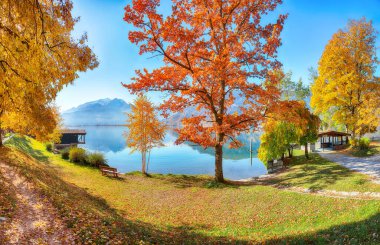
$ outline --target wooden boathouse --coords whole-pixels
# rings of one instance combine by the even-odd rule
[[[352,135],[351,134],[342,132],[334,131],[327,131],[323,132],[320,132],[318,135],[320,143],[321,149],[329,148],[333,150],[339,150],[344,148],[348,146],[349,142],[348,137]]]
[[[86,135],[86,131],[83,129],[63,129],[60,131],[61,135],[60,142],[59,144],[55,144],[55,146],[57,149],[61,149],[67,147],[73,146],[77,146],[79,144],[84,144],[86,143],[85,139]]]

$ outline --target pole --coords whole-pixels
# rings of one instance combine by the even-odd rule
[[[250,132],[250,162],[252,167],[252,136],[253,132],[251,131],[253,131],[251,127]]]

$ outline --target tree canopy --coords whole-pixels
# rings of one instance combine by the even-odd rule
[[[279,110],[269,115],[269,119],[264,123],[263,130],[264,132],[261,137],[261,142],[258,156],[260,160],[266,163],[270,160],[273,160],[283,158],[287,150],[291,158],[294,144],[305,145],[305,155],[308,159],[308,144],[317,141],[320,122],[319,117],[310,112],[303,101],[283,101],[283,110]]]
[[[49,1],[43,0],[19,0],[17,1],[0,1],[0,8],[0,122],[0,131],[6,129],[39,137],[43,137],[50,134],[58,124],[58,115],[54,102],[58,92],[66,85],[71,83],[78,77],[77,72],[82,72],[96,67],[98,63],[94,54],[86,44],[87,36],[84,35],[78,39],[74,39],[71,34],[78,19],[72,16],[71,11],[73,6],[71,1],[53,0]]]
[[[282,98],[284,100],[303,100],[305,101],[311,94],[309,86],[303,84],[302,78],[301,78],[296,82],[293,80],[291,71],[281,75],[282,77],[279,87],[280,87]]]
[[[318,65],[318,75],[312,87],[311,107],[315,108],[315,112],[319,114],[327,113],[333,116],[329,119],[339,124],[345,125],[348,131],[352,132],[352,137],[361,136],[368,132],[374,131],[380,122],[380,78],[375,76],[376,68],[379,63],[376,54],[376,32],[371,22],[362,19],[358,21],[350,21],[346,29],[340,30],[334,34],[332,38],[326,46]]]
[[[132,93],[139,93],[143,91],[161,91],[170,95],[162,104],[160,108],[165,116],[174,112],[181,112],[188,107],[195,107],[197,113],[183,119],[182,126],[178,131],[179,136],[177,142],[191,141],[204,147],[215,147],[215,177],[217,181],[223,181],[222,159],[223,155],[222,147],[229,139],[232,147],[240,147],[240,143],[236,138],[240,133],[248,130],[252,127],[257,128],[264,118],[268,109],[279,97],[276,77],[270,72],[280,67],[277,57],[277,50],[281,43],[280,35],[287,15],[279,15],[272,24],[261,19],[277,7],[283,1],[279,0],[261,1],[244,1],[238,0],[224,1],[208,0],[204,1],[192,0],[172,1],[172,14],[165,17],[157,11],[160,1],[156,0],[134,0],[132,4],[126,6],[124,20],[134,26],[136,30],[128,32],[130,41],[140,46],[140,54],[148,53],[162,57],[164,62],[162,67],[150,71],[146,69],[137,71],[137,75],[131,84],[124,84]]]
[[[260,138],[261,141],[259,150],[258,151],[258,156],[261,161],[266,164],[271,160],[282,158],[287,151],[291,151],[293,146],[291,146],[299,141],[299,130],[294,123],[269,119],[264,125],[264,132]]]
[[[147,164],[146,157],[154,147],[161,146],[163,145],[163,140],[165,136],[166,125],[158,119],[153,105],[146,96],[139,96],[134,102],[131,109],[131,113],[127,113],[127,122],[128,132],[125,133],[126,140],[128,147],[132,148],[132,152],[136,151],[140,151],[142,155],[142,173],[145,174],[147,173]]]

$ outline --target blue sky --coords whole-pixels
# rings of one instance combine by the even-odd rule
[[[57,104],[62,111],[86,102],[103,98],[120,98],[130,102],[135,98],[129,94],[127,89],[121,87],[121,82],[129,83],[136,69],[146,68],[151,69],[161,64],[158,58],[152,59],[147,56],[139,56],[137,47],[128,41],[128,32],[131,27],[123,20],[124,8],[131,0],[74,0],[74,16],[80,16],[82,20],[76,25],[75,35],[87,32],[89,39],[89,45],[94,51],[98,57],[100,64],[97,69],[80,74],[80,78],[60,92],[57,99]],[[373,21],[376,30],[380,32],[380,0],[284,0],[283,5],[276,11],[289,14],[282,34],[283,44],[279,50],[279,60],[283,63],[285,71],[292,70],[294,79],[302,78],[305,83],[309,83],[308,78],[308,67],[317,67],[318,61],[328,41],[337,30],[345,27],[349,19],[359,19],[363,17]],[[157,103],[162,99],[161,95],[155,93],[151,99]],[[378,41],[378,56],[380,56],[380,37]],[[169,0],[162,0],[164,7],[168,4]]]

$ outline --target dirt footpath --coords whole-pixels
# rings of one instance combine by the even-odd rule
[[[17,172],[14,168],[9,166],[2,162],[0,162],[0,170],[7,183],[9,183],[12,191],[15,195],[17,199],[15,213],[11,220],[6,220],[4,225],[5,229],[2,234],[7,244],[74,244],[74,239],[70,230],[64,224],[58,213],[51,203],[37,192],[32,184]]]

